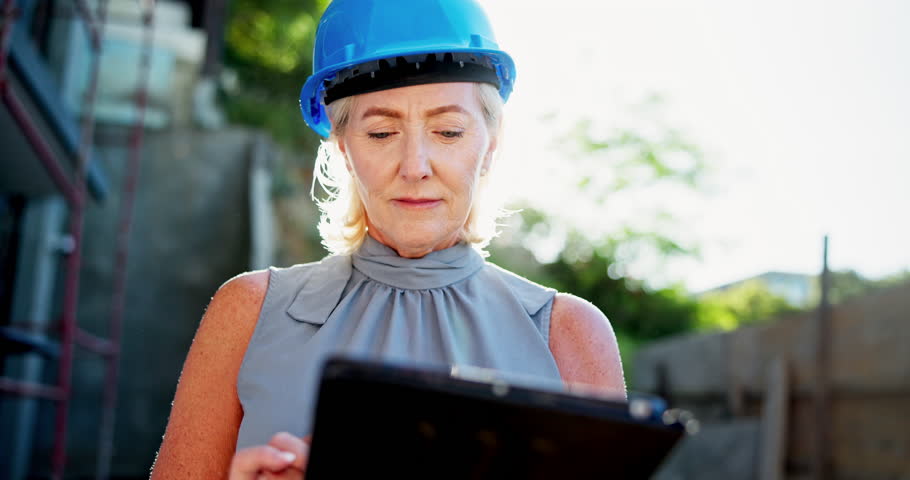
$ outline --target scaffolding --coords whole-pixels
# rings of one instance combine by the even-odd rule
[[[14,0],[3,0],[0,28],[0,95],[2,101],[69,208],[69,229],[71,247],[66,258],[59,345],[49,345],[48,340],[11,329],[4,329],[5,341],[19,345],[14,351],[2,352],[7,355],[33,352],[56,358],[58,377],[55,386],[0,376],[0,393],[44,399],[56,402],[56,415],[51,463],[53,479],[63,479],[66,463],[66,444],[69,409],[72,396],[72,377],[74,350],[76,345],[104,357],[106,365],[101,422],[99,431],[96,479],[109,478],[112,453],[124,307],[127,255],[142,145],[153,34],[154,0],[142,1],[143,40],[139,62],[139,78],[134,101],[136,114],[129,138],[128,156],[123,180],[114,259],[114,276],[109,323],[109,338],[102,338],[79,328],[77,318],[83,225],[87,201],[87,170],[94,142],[95,117],[94,113],[108,1],[100,0],[94,12],[84,0],[72,0],[74,9],[85,30],[92,53],[88,85],[83,99],[78,150],[75,160],[75,176],[68,180],[62,159],[55,154],[33,118],[9,82],[9,51],[14,28],[23,28],[16,23],[20,12]]]

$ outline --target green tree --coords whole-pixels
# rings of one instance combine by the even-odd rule
[[[231,122],[267,129],[276,140],[298,152],[313,153],[319,138],[306,127],[299,111],[299,91],[312,69],[313,44],[318,20],[331,0],[233,0],[226,29],[225,64],[237,73],[239,86],[225,95],[225,107]]]
[[[853,270],[830,271],[830,282],[829,301],[834,304],[840,303],[854,297],[862,295],[882,288],[886,288],[892,286],[905,282],[910,281],[910,271],[899,272],[879,279],[872,279],[865,277]],[[820,285],[816,285],[813,303],[817,303],[820,296]]]
[[[493,249],[493,260],[522,259],[504,265],[535,280],[589,300],[607,314],[616,330],[633,343],[688,331],[696,327],[698,307],[681,286],[651,288],[645,279],[630,276],[629,269],[644,257],[668,258],[696,254],[697,249],[666,233],[630,224],[614,224],[602,235],[594,238],[580,230],[583,226],[566,224],[557,212],[544,207],[524,207],[519,215],[518,230],[508,235],[529,250],[542,238],[561,236],[562,248],[556,258],[542,265],[526,260],[530,255],[506,257]],[[561,185],[566,195],[561,201],[579,205],[592,212],[607,212],[616,197],[668,185],[697,192],[706,168],[701,151],[678,131],[660,122],[661,101],[655,95],[634,107],[645,120],[642,126],[606,128],[589,120],[576,121],[556,145],[561,167],[570,172],[575,185]],[[673,215],[661,208],[646,214],[657,220],[672,223]]]
[[[512,255],[508,261],[498,248],[492,251],[492,261],[534,280],[562,291],[572,293],[593,303],[609,317],[615,329],[632,340],[647,340],[688,331],[694,328],[698,305],[680,286],[655,289],[649,288],[640,280],[620,275],[616,267],[618,262],[610,255],[614,247],[608,242],[594,247],[583,235],[576,232],[571,234],[568,244],[555,261],[544,264],[529,260],[534,258],[530,252],[520,255]],[[584,249],[587,253],[579,258],[578,249]]]
[[[784,298],[771,292],[764,281],[756,279],[747,281],[727,289],[706,294],[701,297],[696,323],[696,327],[700,329],[714,329],[729,330],[742,325],[754,324],[772,319],[783,314],[798,312],[800,309],[793,306]]]

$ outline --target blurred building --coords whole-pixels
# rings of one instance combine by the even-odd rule
[[[0,479],[53,478],[65,466],[66,478],[146,478],[162,435],[179,370],[205,305],[220,283],[254,265],[270,264],[271,250],[268,167],[270,146],[257,132],[226,127],[214,103],[214,77],[219,73],[225,1],[143,2],[128,0],[3,0],[0,9],[0,24],[9,41],[0,61],[0,300]],[[122,336],[112,322],[116,293],[123,285]],[[107,408],[112,364],[119,365],[115,408]],[[125,243],[118,242],[125,223],[133,228]],[[84,182],[77,173],[80,157],[85,165]],[[61,425],[60,406],[67,412]]]

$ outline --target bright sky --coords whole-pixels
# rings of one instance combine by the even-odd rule
[[[702,245],[702,260],[675,261],[663,268],[641,266],[640,273],[661,282],[682,280],[693,292],[769,270],[815,273],[820,269],[822,234],[831,234],[830,263],[835,269],[852,268],[874,278],[910,267],[910,109],[910,3],[902,0],[822,1],[637,0],[631,3],[606,0],[561,0],[555,3],[526,0],[485,0],[501,45],[514,56],[519,80],[507,107],[505,158],[500,170],[525,192],[550,192],[544,207],[592,230],[603,231],[614,218],[635,218],[651,202],[674,213],[676,235]],[[699,198],[664,191],[649,198],[611,202],[599,210],[572,202],[573,192],[560,190],[552,169],[560,164],[560,152],[550,147],[555,131],[540,119],[553,111],[566,118],[589,116],[606,124],[625,125],[626,106],[654,92],[665,98],[662,117],[705,151],[712,166],[708,192]]]

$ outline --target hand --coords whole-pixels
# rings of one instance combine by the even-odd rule
[[[311,437],[300,438],[286,432],[282,432],[273,436],[267,445],[261,445],[240,450],[234,455],[229,472],[229,480],[257,480],[272,479],[303,480],[307,462]]]

